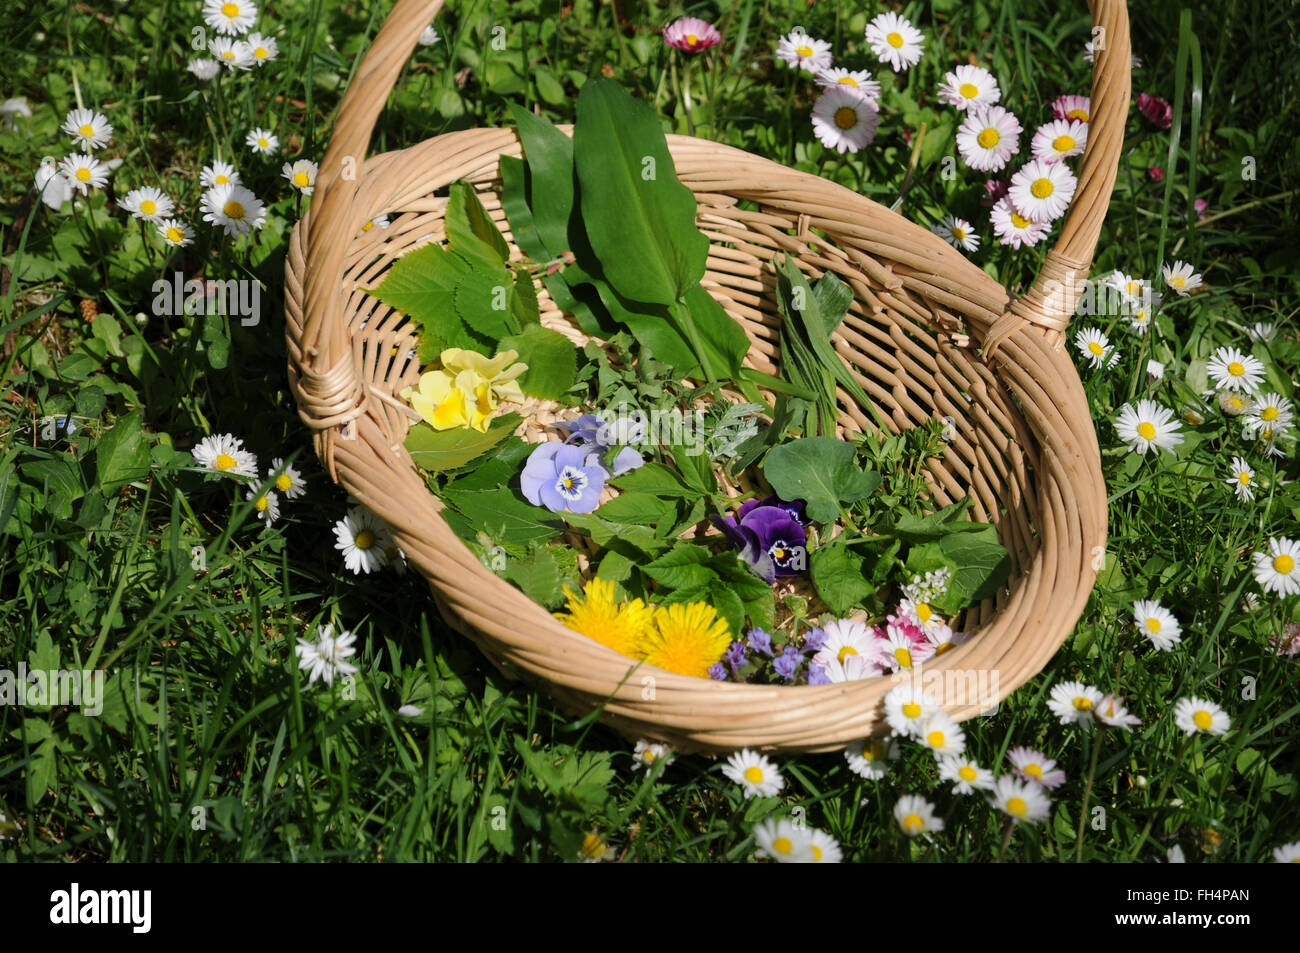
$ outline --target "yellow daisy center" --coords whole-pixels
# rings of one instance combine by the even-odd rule
[[[1045,177],[1035,180],[1031,186],[1031,192],[1033,196],[1039,199],[1044,199],[1052,195],[1054,191],[1054,186],[1050,179]]]
[[[977,86],[971,83],[962,83],[959,88],[959,93],[965,98],[972,99],[979,95],[979,90]]]
[[[1013,797],[1006,802],[1006,810],[1011,814],[1018,817],[1024,817],[1027,813],[1027,804],[1021,797]]]
[[[1279,416],[1279,412],[1277,408],[1273,406],[1270,406],[1263,409],[1260,413],[1260,418],[1265,421],[1274,421]]]
[[[845,130],[853,128],[857,122],[857,114],[855,110],[850,107],[845,106],[837,109],[834,115],[834,121],[839,128]]]
[[[1068,112],[1067,111],[1066,118],[1085,122],[1089,121],[1088,112],[1082,109],[1075,109]]]
[[[977,776],[976,770],[968,765],[963,765],[958,772],[959,776],[966,782],[972,782],[976,780]]]
[[[269,147],[269,141],[264,137],[260,137],[256,140],[259,147],[265,148]]]
[[[655,754],[653,750],[647,749],[643,754],[643,759],[648,763],[652,763],[655,759]]]
[[[840,650],[837,656],[837,660],[842,666],[844,663],[847,656],[855,656],[859,654],[856,649],[850,646],[843,646]]]
[[[851,76],[846,76],[840,78],[837,82],[842,85],[849,85],[855,87],[859,86],[858,82]]]
[[[1011,214],[1011,220],[1013,225],[1019,229],[1024,229],[1029,227],[1032,223],[1030,220],[1023,217],[1013,210]]]
[[[1295,561],[1290,555],[1282,554],[1275,557],[1273,561],[1273,567],[1276,572],[1283,575],[1289,575],[1295,567]]]
[[[1234,361],[1229,364],[1227,369],[1230,374],[1234,376],[1241,376],[1246,372],[1243,364]]]
[[[581,849],[582,856],[589,858],[598,856],[604,852],[605,846],[600,837],[594,833],[589,833],[584,838]]]
[[[985,149],[991,149],[1000,143],[1000,134],[995,128],[989,127],[981,131],[977,137],[977,141],[980,146]]]
[[[363,225],[361,230],[364,232],[370,231],[374,226],[373,221],[369,221]]]
[[[821,848],[814,844],[811,848],[813,855],[813,862],[819,862],[822,860],[823,852]]]
[[[924,821],[917,813],[911,813],[904,817],[902,824],[903,829],[910,833],[919,833],[924,827]]]
[[[813,49],[807,45],[802,45],[796,48],[796,53],[801,57],[812,57],[814,53]]]
[[[1159,633],[1162,629],[1162,623],[1157,617],[1149,617],[1146,621],[1146,625],[1149,631],[1153,633]]]
[[[363,550],[367,550],[373,546],[375,542],[375,537],[372,531],[366,529],[357,534],[354,541],[356,548]]]
[[[84,182],[91,179],[91,171],[87,168],[83,167],[77,169],[76,174],[77,179]]]
[[[1170,279],[1169,283],[1175,287],[1183,287],[1185,284],[1185,279],[1180,276],[1175,276]]]
[[[1035,763],[1027,765],[1023,769],[1024,773],[1042,781],[1042,770],[1040,765]]]
[[[1229,404],[1234,410],[1241,411],[1244,407],[1244,402],[1240,397],[1233,395],[1227,399]]]
[[[1093,702],[1088,698],[1084,696],[1078,696],[1073,701],[1073,706],[1076,710],[1083,711],[1090,711],[1093,707]]]
[[[1246,471],[1242,471],[1239,475],[1239,482],[1243,485],[1249,485],[1251,478],[1250,473]]]
[[[862,748],[861,757],[867,761],[874,761],[875,755],[873,748],[871,744],[867,744]]]
[[[904,44],[904,38],[897,32],[891,32],[885,37],[888,44],[896,49],[901,48]]]
[[[236,467],[237,463],[235,459],[229,454],[222,453],[217,456],[214,462],[216,469],[223,471],[227,471]]]
[[[1212,716],[1207,711],[1199,710],[1193,716],[1193,721],[1197,728],[1203,731],[1208,730],[1212,724]]]
[[[235,54],[233,50],[228,50],[222,53],[222,58],[227,59],[233,60],[235,58]]]
[[[1067,135],[1062,135],[1055,138],[1052,144],[1055,151],[1064,153],[1074,149],[1076,147],[1076,143],[1074,139]]]
[[[916,718],[920,716],[922,710],[920,704],[913,702],[907,702],[902,707],[902,713],[909,718]]]
[[[219,185],[228,184],[230,180],[228,176],[224,174],[218,174],[214,179],[214,184]]]
[[[1126,292],[1132,296],[1139,296],[1143,289],[1140,282],[1131,280],[1126,283]]]
[[[173,243],[180,243],[184,238],[184,234],[182,230],[175,226],[167,227],[166,236],[169,241]]]
[[[309,176],[304,172],[299,172],[294,174],[293,179],[293,184],[301,188],[304,188],[309,185]]]
[[[1092,341],[1088,343],[1088,348],[1091,353],[1095,355],[1100,356],[1104,354],[1104,349],[1097,341]]]
[[[264,495],[259,498],[255,504],[256,509],[261,512],[265,512],[269,506],[269,499]]]
[[[895,650],[894,655],[902,668],[912,668],[912,659],[910,651],[906,648],[899,647]]]
[[[694,46],[699,43],[699,37],[695,34],[688,34],[686,38],[688,45]]]
[[[778,853],[784,855],[790,854],[793,850],[793,843],[789,838],[783,837],[778,837],[772,843],[773,850]]]
[[[147,199],[141,202],[140,211],[146,215],[152,215],[156,213],[157,209],[157,204],[152,200]]]
[[[292,480],[289,475],[286,473],[280,475],[276,480],[275,486],[279,491],[284,492],[288,491],[292,486]]]
[[[966,231],[959,227],[953,227],[952,232],[955,239],[962,240],[966,237]],[[921,621],[926,621],[923,617]],[[918,615],[919,613],[919,606],[918,608]]]
[[[229,18],[233,18],[238,16],[241,11],[237,3],[227,2],[222,5],[221,10],[223,15]]]
[[[945,736],[944,731],[936,730],[930,732],[927,737],[928,742],[931,747],[937,748],[942,747],[945,741]]]
[[[95,131],[93,125],[89,124],[85,124],[81,126],[79,131],[81,136],[88,137],[92,137]]]
[[[264,47],[258,46],[253,52],[254,56],[259,59],[265,59],[269,55],[268,50]]]
[[[1150,422],[1143,421],[1138,425],[1137,430],[1138,435],[1144,439],[1149,441],[1154,440],[1157,434],[1156,429]]]
[[[753,784],[757,784],[762,782],[764,776],[762,770],[757,766],[752,766],[746,769],[743,776],[748,781]]]

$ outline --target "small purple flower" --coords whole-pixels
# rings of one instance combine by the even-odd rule
[[[740,551],[740,557],[755,574],[770,584],[779,576],[795,576],[806,568],[806,535],[802,502],[785,503],[772,496],[768,501],[748,501],[740,507],[735,517],[711,515],[711,520]]]
[[[822,628],[818,627],[812,629],[805,633],[803,649],[804,653],[814,653],[818,652],[822,649],[826,636],[825,632]]]
[[[774,653],[771,645],[770,636],[765,630],[759,629],[752,629],[748,635],[748,643],[750,648],[759,653],[772,657]]]
[[[725,654],[723,660],[731,669],[733,674],[738,673],[738,670],[747,662],[747,647],[745,643],[739,640],[733,642]]]
[[[724,682],[727,678],[727,672],[725,667],[720,663],[715,663],[708,669],[710,679]]]
[[[808,685],[813,685],[830,684],[830,680],[823,665],[815,664],[810,664],[810,668],[808,680]]]
[[[788,682],[793,681],[796,672],[802,661],[802,655],[798,649],[792,645],[787,645],[784,651],[775,661],[773,666],[776,673]]]
[[[599,463],[597,455],[588,453],[581,447],[553,442],[548,442],[537,447],[530,456],[521,475],[521,488],[526,499],[534,505],[544,506],[553,512],[566,511],[587,514],[596,508],[608,474]]]

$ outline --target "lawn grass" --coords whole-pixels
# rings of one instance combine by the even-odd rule
[[[1109,538],[1098,584],[1072,637],[1044,670],[989,715],[965,723],[969,753],[1001,773],[1009,747],[1039,747],[1068,774],[1046,823],[1014,828],[982,798],[953,794],[926,753],[909,744],[883,781],[855,777],[841,754],[775,758],[788,783],[780,797],[745,799],[713,759],[684,755],[649,772],[634,769],[630,740],[559,711],[544,693],[506,679],[442,621],[418,575],[350,576],[332,542],[347,499],[320,468],[287,389],[282,297],[286,239],[306,204],[279,174],[283,160],[322,158],[340,96],[389,3],[267,2],[258,27],[279,37],[280,57],[263,68],[201,84],[185,71],[198,0],[127,5],[19,2],[0,41],[0,97],[26,96],[35,115],[0,135],[0,227],[4,228],[0,370],[0,668],[104,668],[107,690],[100,717],[50,705],[0,708],[0,858],[56,860],[576,860],[586,834],[598,830],[621,860],[742,860],[754,854],[753,825],[767,816],[796,816],[836,837],[848,860],[1151,860],[1178,846],[1190,860],[1257,861],[1300,837],[1295,811],[1300,755],[1298,659],[1277,657],[1267,641],[1300,617],[1300,600],[1259,592],[1249,554],[1300,525],[1295,456],[1266,457],[1203,395],[1209,354],[1228,343],[1266,361],[1269,388],[1291,397],[1300,356],[1295,118],[1300,76],[1294,53],[1300,14],[1264,0],[1134,5],[1135,88],[1174,103],[1173,130],[1159,131],[1132,110],[1121,168],[1092,274],[1118,269],[1156,281],[1163,261],[1190,260],[1210,287],[1189,299],[1170,300],[1148,337],[1132,336],[1118,319],[1077,318],[1069,330],[1099,325],[1123,353],[1113,369],[1080,368],[1098,430],[1109,496]],[[625,2],[626,29],[610,4],[480,0],[439,14],[440,44],[417,50],[377,128],[376,153],[473,125],[506,125],[507,101],[571,122],[576,79],[606,70],[655,102],[672,129],[720,140],[845,184],[929,227],[949,212],[972,220],[985,240],[973,259],[1014,292],[1029,286],[1047,246],[1016,251],[996,245],[980,202],[983,177],[959,165],[955,179],[940,173],[953,147],[954,113],[933,100],[944,72],[970,55],[993,70],[1024,127],[1020,158],[1056,94],[1088,91],[1086,9],[1042,0],[908,3],[902,9],[928,36],[923,62],[903,75],[881,68],[862,42],[863,25],[882,5],[740,1],[688,5]],[[816,86],[772,59],[778,37],[800,22],[885,85],[886,120],[874,145],[853,156],[825,152],[807,122]],[[58,125],[80,101],[113,123],[114,188],[59,214],[44,208],[30,184],[42,157],[69,151]],[[260,456],[294,460],[309,488],[267,529],[231,482],[205,482],[185,452],[206,434],[232,431]],[[261,322],[153,315],[153,281],[176,272],[263,282]],[[269,213],[256,237],[232,242],[198,220],[199,168],[217,158],[235,161]],[[1122,447],[1111,422],[1124,402],[1143,397],[1204,417],[1174,454],[1141,457]],[[1063,727],[1044,705],[1053,684],[1076,678],[1123,696],[1143,724],[1130,732]],[[696,107],[688,116],[656,29],[681,12],[702,15],[721,26],[726,40],[691,76]],[[131,187],[155,184],[180,202],[199,235],[193,247],[168,251],[113,205]],[[296,671],[293,644],[326,623],[358,635],[358,677],[323,688]],[[1173,702],[1193,694],[1220,703],[1233,719],[1227,736],[1186,739],[1173,723]],[[1156,598],[1181,621],[1183,642],[1159,653],[1132,628],[1132,603]],[[891,813],[902,794],[926,795],[945,830],[908,839]],[[1240,454],[1257,470],[1256,499],[1240,503],[1227,483],[1229,459]],[[281,153],[263,162],[242,144],[257,125],[277,132]],[[1252,343],[1246,331],[1259,321],[1276,326],[1272,343]],[[71,413],[76,433],[50,432],[42,420]]]

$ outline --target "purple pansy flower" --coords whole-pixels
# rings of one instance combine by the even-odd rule
[[[787,645],[784,651],[774,662],[774,671],[788,682],[793,680],[796,672],[802,661],[802,655],[799,650],[792,645]]]
[[[771,645],[770,636],[765,630],[759,629],[752,629],[748,635],[748,646],[756,652],[772,657],[774,653]]]
[[[611,423],[594,414],[584,414],[570,421],[558,422],[554,425],[569,434],[565,442],[571,444],[576,442],[584,451],[599,453],[604,458],[610,449],[626,444],[643,442],[646,428],[639,418],[620,418]],[[608,462],[610,476],[617,477],[638,468],[644,463],[642,455],[630,446],[622,446]]]
[[[598,454],[589,454],[581,447],[553,442],[548,442],[537,447],[529,457],[521,476],[521,488],[526,499],[534,505],[544,506],[555,513],[566,510],[577,513],[589,513],[596,508],[608,474],[600,464]]]
[[[712,521],[740,551],[740,556],[753,572],[770,585],[778,576],[795,576],[806,567],[806,533],[803,520],[803,502],[787,503],[771,497],[764,501],[748,501],[740,507],[735,517],[711,516]]]

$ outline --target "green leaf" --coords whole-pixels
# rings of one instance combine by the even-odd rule
[[[876,528],[879,534],[893,536],[909,543],[915,543],[936,540],[954,532],[978,532],[981,525],[960,519],[973,501],[968,497],[931,514],[921,517],[905,513],[892,520],[883,520]]]
[[[559,105],[564,103],[567,97],[562,83],[556,78],[554,74],[544,67],[538,67],[534,73],[534,77],[537,87],[538,94],[542,100],[552,105]]]
[[[558,608],[564,601],[562,588],[563,580],[559,565],[551,548],[538,545],[525,559],[508,561],[504,575],[506,579],[516,585],[533,601],[550,610]]]
[[[515,349],[519,355],[518,360],[526,364],[529,368],[519,379],[521,389],[527,394],[544,399],[561,400],[574,383],[577,375],[577,348],[564,335],[535,323],[525,327],[522,333],[503,338],[498,343],[499,350]]]
[[[537,290],[528,271],[520,270],[515,274],[514,283],[514,294],[511,300],[511,311],[520,327],[539,324],[540,320],[540,310]]]
[[[471,527],[486,532],[490,537],[515,545],[525,546],[534,542],[545,542],[561,534],[564,527],[558,516],[541,507],[536,507],[521,499],[506,487],[493,490],[469,491],[444,490],[441,495],[443,500],[467,519]]]
[[[458,428],[440,431],[423,422],[412,427],[404,444],[416,465],[430,472],[440,472],[458,468],[488,452],[506,439],[518,425],[520,419],[517,414],[507,414],[493,421],[485,433],[469,428]]]
[[[840,538],[820,547],[811,553],[809,563],[812,580],[819,596],[834,613],[842,614],[875,592],[875,587],[864,573],[864,558],[848,549]]]
[[[968,605],[993,596],[1008,578],[1011,564],[1009,554],[999,541],[996,528],[987,524],[972,524],[980,527],[977,531],[946,535],[939,542],[940,547],[957,568],[950,585],[965,596]]]
[[[846,442],[826,437],[814,437],[790,442],[773,448],[764,460],[763,473],[779,497],[788,501],[805,500],[808,517],[822,523],[832,522],[839,516],[840,504],[852,503],[869,495],[880,483],[880,474],[863,470],[857,465],[855,448]]]
[[[680,543],[670,551],[642,567],[643,571],[657,582],[671,589],[687,589],[705,586],[718,578],[714,570],[706,565],[711,554],[703,547],[691,544]]]
[[[711,598],[707,600],[727,622],[733,640],[737,639],[744,630],[744,621],[746,613],[746,607],[734,590],[727,586],[721,586],[712,591]]]
[[[150,471],[150,457],[148,445],[143,436],[141,416],[137,411],[117,420],[114,426],[101,437],[96,450],[96,470],[103,494],[107,497],[123,485],[143,478]]]
[[[655,527],[662,525],[668,518],[669,503],[659,497],[643,492],[625,492],[600,506],[600,513],[604,518],[618,522]]]
[[[620,84],[602,77],[585,83],[579,96],[574,141],[574,153],[581,194],[583,222],[607,278],[620,294],[631,300],[668,306],[679,300],[704,274],[709,241],[695,226],[697,207],[693,192],[677,180],[673,161],[657,117],[647,104],[635,100]]]
[[[710,365],[717,374],[732,379],[737,377],[750,346],[749,340],[743,329],[701,285],[695,285],[685,293],[683,300],[689,312],[689,320],[698,331],[700,345],[707,354]]]
[[[569,525],[585,532],[600,546],[618,551],[640,563],[648,556],[652,556],[667,548],[672,542],[658,539],[651,528],[607,520],[595,513],[582,514],[564,513],[564,519]]]
[[[660,496],[675,497],[698,497],[698,491],[691,489],[677,472],[663,464],[653,461],[649,461],[639,468],[625,475],[615,478],[611,482],[624,491],[639,491]]]
[[[472,260],[488,252],[487,261],[494,259],[502,265],[510,258],[508,244],[482,204],[472,186],[463,181],[452,184],[449,190],[449,199],[445,214],[445,225],[448,241],[454,251]]]
[[[514,282],[509,272],[502,268],[476,268],[460,278],[456,285],[453,298],[456,314],[472,330],[492,342],[519,331],[520,327],[512,312],[512,299],[514,295]]]
[[[464,259],[454,255],[435,243],[430,243],[404,256],[395,263],[377,288],[366,290],[386,305],[410,317],[421,329],[421,360],[432,359],[445,346],[461,335],[461,320],[455,315],[454,292],[457,284],[471,269]]]
[[[31,751],[30,759],[25,772],[28,802],[34,805],[40,801],[54,785],[57,777],[57,740],[49,736]]]
[[[535,446],[513,435],[507,438],[489,459],[476,458],[478,464],[460,471],[451,483],[447,484],[447,489],[466,490],[496,489],[506,485],[518,476]]]
[[[537,234],[545,250],[543,255],[529,255],[538,261],[552,260],[570,248],[568,234],[575,198],[574,163],[574,142],[556,127],[520,106],[511,103],[510,111],[518,130],[528,168],[529,187],[528,200]]]

